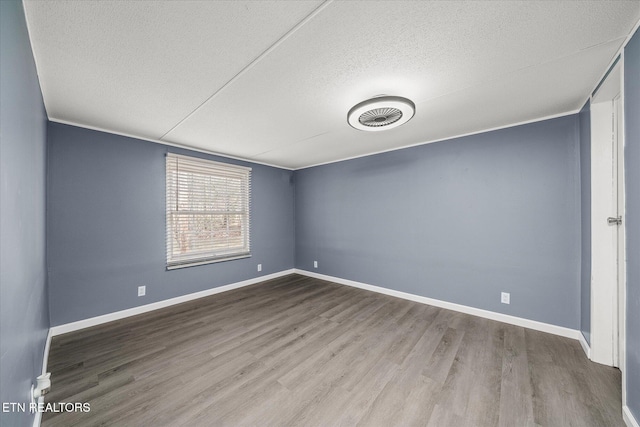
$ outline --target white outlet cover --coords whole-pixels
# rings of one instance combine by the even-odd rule
[[[510,304],[510,293],[502,292],[501,295],[501,303],[506,304]]]
[[[146,286],[138,286],[138,296],[145,296],[146,294]]]
[[[262,271],[262,264],[258,264],[257,266],[257,270],[258,272]]]
[[[316,261],[314,261],[314,268],[318,268],[318,262]]]

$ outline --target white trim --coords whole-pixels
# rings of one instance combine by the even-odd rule
[[[622,410],[623,419],[627,427],[640,427],[640,425],[633,415],[630,409],[627,405],[623,405]]]
[[[626,46],[629,42],[635,33],[639,28],[640,30],[640,18],[639,18],[632,30],[631,30],[624,43],[625,48]]]
[[[618,332],[619,368],[622,374],[622,403],[623,407],[627,405],[626,362],[626,342],[627,338],[626,329],[627,309],[626,311],[627,299],[626,291],[627,287],[627,257],[626,234],[626,209],[627,191],[625,179],[625,155],[626,147],[625,96],[625,54],[623,49],[619,60],[620,68],[620,79],[619,122],[620,127],[618,131],[618,169],[619,173],[618,178],[619,192],[621,199],[618,206],[619,212],[623,219],[623,221],[620,227],[618,254],[619,269],[618,288],[618,311]],[[636,25],[636,31],[640,23],[640,18]],[[634,34],[635,30],[631,32],[631,36]]]
[[[374,152],[362,155],[358,155],[337,160],[323,162],[307,166],[296,168],[292,168],[292,170],[300,170],[354,159],[413,147],[469,136],[490,132],[503,129],[554,119],[579,113],[586,103],[591,100],[593,92],[603,79],[612,66],[618,56],[622,54],[621,61],[623,58],[623,53],[626,46],[634,35],[640,28],[640,18],[625,39],[620,47],[613,56],[602,74],[584,100],[577,109],[562,113],[542,117],[510,124],[452,136],[439,139],[425,141],[409,145]]]
[[[579,341],[586,356],[590,361],[591,359],[591,351],[590,346],[586,339],[582,333],[580,333],[579,337]]]
[[[408,145],[373,152],[305,166],[293,168],[255,160],[250,157],[245,158],[194,147],[183,144],[176,143],[110,130],[94,126],[86,125],[71,121],[49,118],[51,122],[63,124],[85,129],[92,130],[155,143],[225,158],[272,167],[285,170],[295,171],[364,157],[411,148],[428,144],[476,135],[499,130],[540,122],[557,118],[565,117],[579,113],[584,103],[580,107],[580,108],[566,112],[523,121],[485,129],[438,139],[423,141]]]
[[[294,269],[295,273],[362,289],[396,297],[412,301],[434,306],[506,323],[573,339],[579,340],[582,333],[577,330],[550,324],[518,317],[472,307],[412,294],[354,281],[298,269]]]
[[[51,328],[52,335],[55,336],[125,318],[152,311],[193,300],[220,293],[288,275],[294,273],[294,269],[290,269],[275,273],[261,276],[243,281],[225,285],[153,303],[119,311],[57,326]]]
[[[295,170],[301,170],[314,167],[365,157],[371,156],[388,152],[391,152],[423,145],[476,135],[490,132],[544,121],[572,115],[579,113],[584,104],[577,109],[562,113],[542,117],[496,127],[484,129],[463,134],[458,134],[453,136],[437,139],[424,141],[408,145],[373,152],[325,162],[315,164],[292,169]]]
[[[292,168],[256,160],[219,153],[209,150],[196,148],[183,144],[170,142],[163,140],[144,137],[111,130],[107,129],[49,117],[49,121],[102,132],[143,140],[160,144],[236,160],[287,170],[300,170],[374,155],[423,145],[438,142],[514,127],[571,115],[578,113],[588,100],[591,100],[592,93],[600,82],[619,54],[623,53],[624,49],[640,26],[640,21],[639,19],[619,49],[610,61],[601,76],[577,109],[562,113],[557,114],[510,124],[452,136],[444,138],[419,142],[414,144],[369,153],[300,167],[296,168]],[[34,60],[37,70],[37,60],[34,53]],[[27,15],[25,7],[25,17]],[[27,18],[27,27],[29,27]]]
[[[158,144],[179,148],[187,150],[235,160],[250,163],[257,164],[287,170],[293,170],[295,169],[268,163],[230,155],[208,150],[177,143],[130,134],[93,126],[81,124],[76,122],[58,119],[49,117],[49,121],[53,122],[85,129],[92,130],[115,135],[151,142]]]
[[[612,173],[617,173],[615,162],[616,158],[612,150],[612,99],[591,104],[591,251],[591,300],[590,304],[591,318],[591,353],[593,361],[610,366],[618,365],[615,359],[614,347],[618,345],[616,331],[618,298],[617,279],[617,242],[619,230],[617,225],[607,225],[607,218],[617,216],[616,178],[612,178]]]
[[[231,85],[268,55],[276,49],[286,40],[296,32],[319,14],[333,2],[333,0],[324,0],[320,5],[300,21],[259,55],[219,88],[205,100],[160,137],[161,141],[162,140],[181,125],[192,116]]]
[[[584,106],[587,101],[591,101],[593,93],[598,86],[602,82],[606,75],[612,67],[616,59],[619,55],[623,55],[624,50],[637,30],[640,28],[640,18],[635,24],[629,34],[628,34],[620,47],[613,56],[605,68],[604,71],[596,82],[592,89],[590,90],[588,95],[582,104]]]
[[[440,142],[510,128],[544,121],[572,115],[579,113],[584,103],[579,107],[579,109],[519,122],[471,132],[438,139],[423,141],[408,145],[373,152],[305,166],[293,168],[255,160],[249,157],[245,158],[194,147],[182,144],[120,132],[94,126],[81,124],[76,122],[52,118],[49,118],[49,121],[81,128],[155,143],[220,157],[282,169],[295,171],[364,157],[411,148],[432,143]]]

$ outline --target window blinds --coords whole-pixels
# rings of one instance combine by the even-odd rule
[[[251,169],[239,166],[168,153],[166,159],[166,215],[167,269],[171,269],[250,256],[250,195]]]

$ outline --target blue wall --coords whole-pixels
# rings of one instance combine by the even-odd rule
[[[50,122],[48,130],[49,155],[48,208],[48,247],[51,324],[58,325],[175,297],[292,268],[294,263],[293,212],[293,187],[291,171],[226,159],[101,132]],[[168,150],[174,152],[252,167],[251,258],[230,261],[169,271],[165,271],[165,154]],[[147,285],[147,296],[137,297],[138,285]],[[257,273],[257,263],[262,263],[263,272]]]
[[[581,316],[580,329],[587,342],[590,344],[591,316],[591,205],[591,149],[590,104],[588,100],[585,105],[581,110],[579,114],[580,161],[581,201]]]
[[[50,313],[52,326],[158,301],[295,267],[580,330],[590,340],[590,123],[589,103],[577,115],[293,172],[201,154],[91,130],[47,122],[27,32],[22,4],[18,1],[1,1],[0,72],[0,180],[0,402],[25,402],[31,381],[40,373]],[[165,272],[164,157],[166,150],[253,167],[252,226],[252,258]],[[636,34],[625,50],[627,290],[627,401],[636,419],[640,419],[640,121],[634,119],[640,116],[640,35]],[[2,425],[32,425],[30,414],[0,413]],[[499,304],[500,291],[511,292],[512,305]],[[137,285],[147,285],[147,297],[136,297]],[[45,243],[49,259],[50,302],[48,297]],[[264,271],[255,271],[260,262]]]
[[[28,402],[28,394],[35,377],[41,374],[44,348],[49,325],[46,279],[45,236],[46,117],[26,26],[22,3],[17,1],[0,1],[0,106],[0,213],[0,402]],[[34,418],[28,413],[0,413],[0,424],[4,426],[27,426],[32,424]]]
[[[627,402],[636,420],[640,421],[640,119],[640,34],[637,31],[625,49],[624,65],[625,81],[625,166],[626,210],[627,291],[626,356]]]
[[[566,117],[296,171],[296,267],[302,269],[465,305],[576,329],[580,329],[580,237],[581,229],[578,115]],[[500,304],[500,291],[511,292],[511,305]],[[313,260],[319,261],[319,269],[313,269]]]

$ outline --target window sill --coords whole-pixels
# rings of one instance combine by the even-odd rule
[[[210,264],[241,259],[250,258],[252,254],[243,254],[239,255],[221,258],[217,258],[198,261],[181,263],[177,264],[167,265],[166,270],[168,271],[185,268],[198,266]]]

